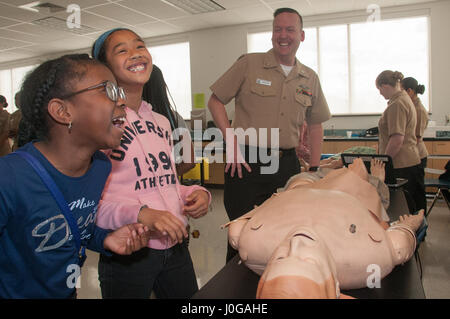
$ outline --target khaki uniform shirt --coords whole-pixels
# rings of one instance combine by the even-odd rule
[[[10,115],[6,110],[0,109],[0,156],[2,156],[10,153],[12,151],[11,150],[8,138],[9,130],[9,117]]]
[[[254,53],[244,55],[235,62],[232,67],[217,80],[210,88],[220,101],[225,105],[235,98],[235,115],[232,126],[246,130],[255,127],[259,140],[259,145],[246,136],[246,144],[255,146],[276,147],[276,141],[271,143],[271,128],[279,128],[279,147],[287,149],[297,147],[299,139],[299,128],[305,120],[309,124],[319,124],[329,119],[331,115],[317,75],[313,70],[303,65],[297,60],[287,77],[276,60],[272,49],[265,53]],[[259,129],[267,129],[267,138],[259,133]]]
[[[416,98],[412,100],[414,104],[416,111],[417,118],[416,131],[417,145],[420,159],[427,158],[428,154],[425,144],[423,140],[423,136],[424,132],[427,127],[429,118],[428,119],[428,114],[425,108],[418,97],[416,97]]]
[[[420,159],[417,147],[417,141],[415,133],[417,120],[415,108],[411,100],[406,92],[402,90],[402,91],[396,94],[388,101],[388,105],[381,117],[378,124],[379,132],[379,153],[384,155],[391,135],[400,134],[404,136],[404,141],[398,153],[393,159],[393,164],[394,168],[401,168],[414,166],[420,164]]]

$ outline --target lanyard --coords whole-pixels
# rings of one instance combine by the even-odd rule
[[[86,258],[85,250],[85,246],[81,246],[81,237],[78,226],[68,205],[59,189],[56,185],[53,180],[45,169],[37,159],[33,156],[27,152],[18,150],[14,153],[25,159],[32,167],[40,177],[51,193],[56,201],[69,225],[72,234],[75,242],[78,254],[79,260],[79,265],[82,266]]]

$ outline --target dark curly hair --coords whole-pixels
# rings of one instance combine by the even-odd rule
[[[44,140],[48,139],[49,127],[47,108],[48,103],[51,99],[61,97],[72,92],[73,82],[81,80],[86,74],[88,65],[101,64],[97,61],[92,59],[86,54],[73,54],[71,55],[65,55],[59,58],[44,62],[26,76],[21,88],[21,106],[22,118],[19,125],[18,140],[18,146],[20,147],[33,140]]]

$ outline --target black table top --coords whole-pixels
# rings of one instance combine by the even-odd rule
[[[193,296],[193,299],[255,299],[257,287],[259,280],[259,276],[240,262],[239,256],[235,256],[207,283]],[[380,281],[380,288],[368,288],[349,290],[340,292],[356,298],[371,299],[424,299],[425,296],[415,257],[413,257],[403,265],[396,266],[390,274]],[[392,220],[396,220],[401,215],[406,214],[408,210],[404,195],[401,189],[391,189],[390,194],[391,202],[388,213]]]

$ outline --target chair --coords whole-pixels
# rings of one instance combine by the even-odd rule
[[[195,180],[196,181],[200,180],[200,185],[204,187],[205,180],[209,180],[209,163],[208,158],[202,157],[203,158],[197,158],[196,161],[200,160],[201,159],[201,162],[196,164],[193,168],[181,176],[180,179],[181,183],[187,185],[191,185],[196,184]]]
[[[341,158],[343,163],[346,167],[350,164],[357,158],[361,158],[366,166],[368,172],[370,173],[370,164],[372,159],[377,159],[385,163],[385,184],[390,188],[400,188],[408,182],[406,179],[400,178],[395,178],[393,172],[393,164],[392,159],[389,155],[377,154],[360,154],[346,153],[342,153]]]
[[[433,199],[431,204],[427,212],[426,211],[426,216],[428,216],[431,212],[431,211],[435,204],[438,199],[443,198],[447,205],[450,210],[450,205],[449,201],[446,196],[443,196],[442,192],[443,190],[448,192],[450,187],[450,181],[446,180],[434,179],[427,179],[429,178],[425,179],[425,187],[436,187],[437,189],[436,193],[432,195]],[[443,172],[444,171],[430,169],[426,169],[425,171],[432,174],[439,174]]]

